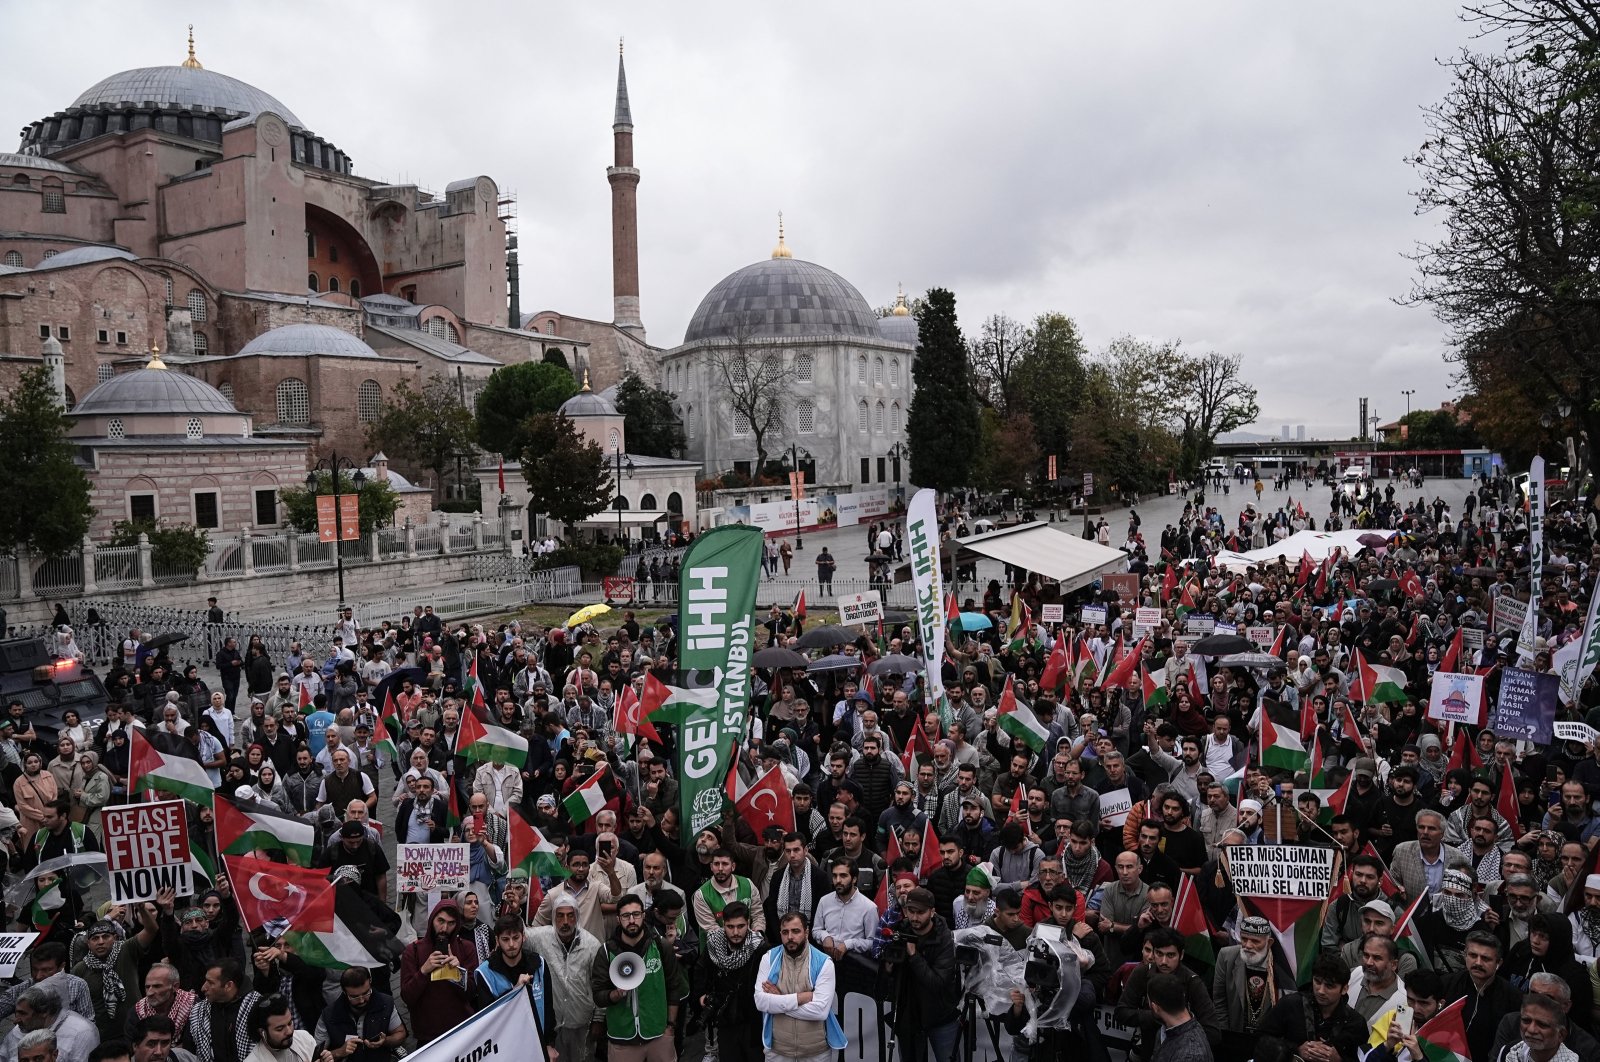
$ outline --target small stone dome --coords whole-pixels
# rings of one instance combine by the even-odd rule
[[[881,338],[889,342],[902,344],[915,349],[919,342],[919,325],[916,318],[909,316],[900,316],[890,315],[878,319],[878,327]]]
[[[815,263],[784,257],[775,257],[748,265],[719,281],[702,300],[686,330],[684,344],[743,336],[753,339],[840,336],[880,339],[877,316],[857,289],[841,276]]]
[[[586,416],[619,416],[618,412],[614,405],[600,394],[590,391],[586,377],[582,390],[562,404],[558,412],[562,415],[570,418]]]
[[[77,416],[156,414],[209,415],[240,413],[231,401],[210,384],[179,371],[163,368],[147,368],[116,375],[93,388],[71,412]]]
[[[307,323],[297,323],[272,329],[252,339],[239,351],[239,355],[328,355],[349,357],[378,358],[376,352],[360,338],[348,332],[331,326]]]

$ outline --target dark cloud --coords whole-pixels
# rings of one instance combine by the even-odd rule
[[[1023,319],[1048,309],[1072,314],[1096,348],[1124,332],[1239,353],[1260,389],[1264,427],[1307,422],[1314,432],[1351,434],[1358,395],[1369,394],[1381,416],[1401,412],[1400,387],[1416,387],[1419,406],[1449,397],[1441,330],[1425,311],[1394,306],[1411,277],[1401,253],[1434,229],[1412,214],[1405,154],[1423,139],[1419,107],[1441,95],[1447,78],[1436,62],[1468,38],[1452,3],[1267,4],[823,3],[798,8],[722,1],[679,4],[394,3],[383,5],[260,5],[76,4],[69,37],[53,4],[5,4],[10,38],[54,42],[13,65],[6,98],[13,128],[65,106],[88,85],[119,68],[179,62],[186,19],[195,16],[201,61],[272,92],[355,159],[359,174],[441,188],[451,180],[486,172],[519,196],[524,306],[603,316],[610,308],[608,164],[617,36],[626,35],[639,167],[643,313],[654,342],[674,344],[704,291],[728,272],[771,251],[781,208],[795,253],[841,272],[875,305],[937,284],[953,289],[968,323],[1002,310]]]

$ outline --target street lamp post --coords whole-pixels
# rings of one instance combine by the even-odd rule
[[[631,459],[619,448],[614,452],[616,468],[615,478],[617,495],[613,503],[617,516],[617,522],[619,545],[625,542],[622,520],[622,514],[625,502],[622,492],[622,483],[624,472],[631,480],[635,467]]]
[[[342,459],[334,451],[329,457],[314,464],[308,473],[306,481],[307,488],[315,494],[319,484],[318,472],[326,471],[330,474],[335,522],[335,534],[334,549],[340,607],[346,604],[342,555],[343,532],[341,503],[341,473],[346,470],[353,470],[352,482],[358,495],[365,485],[366,477],[360,466],[346,459]]]
[[[887,455],[894,463],[897,497],[903,496],[902,469],[902,462],[909,460],[910,453],[909,448],[904,441],[899,441],[891,448]]]
[[[798,484],[791,483],[791,493],[794,504],[796,522],[794,547],[797,551],[803,548],[803,541],[801,536],[800,495],[797,485],[803,485],[805,476],[800,462],[812,460],[812,455],[797,444],[791,444],[785,457],[789,470],[799,477]]]
[[[1402,389],[1401,393],[1406,399],[1406,418],[1409,419],[1409,415],[1411,411],[1411,397],[1416,393],[1416,389]]]

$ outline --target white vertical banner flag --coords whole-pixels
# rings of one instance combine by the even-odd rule
[[[942,665],[945,649],[945,612],[936,493],[933,489],[921,489],[912,498],[907,510],[906,534],[917,605],[918,629],[926,671],[928,707],[937,707],[946,693],[942,685]]]
[[[1530,463],[1528,491],[1529,560],[1530,599],[1529,608],[1518,641],[1518,661],[1531,660],[1534,656],[1538,622],[1538,613],[1542,599],[1543,532],[1545,498],[1545,462],[1542,456],[1535,456]]]

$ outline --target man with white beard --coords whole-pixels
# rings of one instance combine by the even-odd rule
[[[1223,1038],[1219,1058],[1254,1058],[1258,1022],[1279,999],[1298,990],[1292,973],[1273,962],[1272,933],[1270,924],[1264,917],[1252,916],[1241,920],[1239,934],[1240,944],[1225,947],[1218,953],[1212,984],[1212,997],[1223,1011]]]

